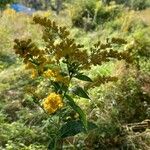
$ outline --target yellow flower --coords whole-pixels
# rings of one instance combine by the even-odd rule
[[[56,76],[55,81],[58,82],[65,84],[63,85],[68,85],[69,83],[69,78],[67,77],[63,77],[63,76],[59,74],[59,75]]]
[[[38,72],[34,69],[33,68],[31,78],[33,78],[33,79],[37,77],[38,76]]]
[[[52,93],[44,100],[43,105],[44,109],[50,114],[54,113],[57,109],[61,108],[63,105],[62,99],[60,95],[55,93]]]
[[[26,69],[32,69],[36,67],[30,62],[28,62],[25,66]]]
[[[5,10],[4,11],[3,13],[6,15],[13,16],[16,14],[15,10],[9,8]]]
[[[50,77],[54,77],[55,76],[54,72],[50,69],[48,69],[48,70],[44,72],[44,76],[48,78]]]
[[[49,70],[45,71],[43,75],[44,75],[44,77],[48,78],[52,78],[54,81],[62,83],[66,85],[70,84],[69,83],[69,78],[67,77],[62,76],[59,71],[60,69],[59,68],[55,68],[55,70],[47,69]]]

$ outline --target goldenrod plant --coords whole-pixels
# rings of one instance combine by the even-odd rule
[[[46,18],[35,16],[33,19],[34,23],[39,25],[43,27],[43,39],[45,43],[45,47],[39,48],[31,39],[21,40],[16,38],[14,47],[15,51],[23,60],[27,69],[31,70],[31,75],[32,79],[38,83],[45,81],[49,83],[47,88],[50,88],[49,92],[45,93],[45,98],[39,96],[34,93],[34,91],[31,91],[34,102],[46,113],[49,119],[57,115],[58,120],[55,125],[58,130],[50,141],[48,147],[49,150],[62,149],[63,144],[63,139],[67,137],[75,135],[82,132],[86,133],[91,130],[97,127],[96,125],[88,120],[84,111],[81,107],[78,106],[74,98],[82,98],[89,99],[90,102],[93,99],[89,96],[88,91],[91,88],[110,81],[115,81],[118,79],[115,77],[102,77],[98,76],[94,79],[89,78],[88,76],[84,74],[84,70],[90,70],[92,66],[101,65],[105,62],[111,61],[115,59],[120,60],[124,60],[129,63],[133,63],[132,54],[129,50],[119,52],[112,47],[119,47],[119,45],[126,45],[127,43],[124,39],[118,38],[107,39],[105,43],[98,42],[92,46],[91,46],[90,50],[86,50],[83,45],[77,44],[73,38],[71,38],[70,33],[65,27],[60,27],[56,25],[56,23]],[[75,112],[75,116],[68,119],[65,118],[66,108],[69,107]],[[75,78],[76,80],[85,82],[87,84],[82,84],[82,86],[75,82]]]

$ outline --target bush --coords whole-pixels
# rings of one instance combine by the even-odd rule
[[[126,6],[130,7],[131,9],[138,10],[142,10],[148,7],[150,7],[150,1],[148,0],[114,0],[118,5],[119,4],[124,4]],[[114,1],[112,0],[104,0],[104,4],[109,4],[112,2],[110,1]]]
[[[149,0],[129,0],[129,2],[127,4],[128,6],[135,10],[140,10],[145,9],[145,8],[150,6],[150,4]]]
[[[105,122],[99,122],[99,128],[94,132],[89,134],[87,138],[85,140],[85,144],[87,148],[96,149],[100,149],[107,150],[113,148],[121,148],[122,146],[124,136],[123,138],[122,134],[123,136],[123,132],[119,123],[116,122],[116,120],[108,120]]]
[[[22,124],[23,123],[16,122],[10,123],[12,124],[3,121],[3,122],[0,123],[0,129],[1,133],[0,137],[1,141],[0,140],[0,144],[4,149],[5,147],[9,150],[12,146],[16,147],[16,149],[22,148],[22,146],[29,146],[34,143],[36,145],[35,143],[37,143],[37,145],[41,144],[42,146],[41,142],[42,144],[44,140],[44,137],[40,135],[44,134],[41,132],[43,131],[36,128],[34,127],[30,128]]]
[[[70,12],[72,20],[74,26],[85,28],[87,30],[93,29],[95,28],[97,24],[102,24],[108,21],[112,20],[121,14],[121,12],[122,6],[116,5],[113,3],[109,6],[104,6],[103,4],[96,0],[92,1],[88,0],[89,1],[78,1],[69,7],[68,8]]]
[[[115,0],[116,2],[120,4],[124,4],[132,9],[137,10],[141,10],[146,8],[150,6],[150,1],[148,0]]]

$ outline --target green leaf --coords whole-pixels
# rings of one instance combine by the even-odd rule
[[[83,125],[81,121],[79,119],[78,121],[74,120],[72,121],[70,121],[63,125],[61,129],[60,130],[60,136],[61,138],[65,138],[69,136],[73,136],[84,131],[85,131],[83,127]]]
[[[52,138],[49,142],[47,150],[56,150],[61,148],[62,144],[62,140],[59,136],[59,133],[57,134],[58,136]],[[58,130],[58,132],[59,132],[59,131]]]
[[[72,89],[72,93],[74,93],[74,94],[84,98],[90,99],[88,95],[84,90],[84,89],[78,86],[77,86]]]
[[[87,129],[88,131],[98,128],[98,127],[95,123],[91,122],[89,122],[87,123],[88,127],[87,125],[88,128]]]
[[[75,78],[79,79],[84,81],[93,82],[92,79],[91,80],[88,76],[81,74],[83,73],[80,73],[76,75]]]
[[[49,142],[48,147],[47,149],[50,150],[55,150],[55,148],[56,138],[54,138]]]
[[[65,92],[68,90],[68,86],[67,86],[63,84],[61,87],[62,91],[66,91]]]
[[[73,110],[79,114],[79,117],[81,121],[82,122],[85,129],[86,131],[87,129],[87,121],[85,113],[83,111],[74,101],[69,95],[65,95],[66,99],[67,97],[68,103],[73,109]]]
[[[55,90],[59,90],[60,88],[60,87],[59,83],[51,81],[52,85],[54,86]]]
[[[85,130],[81,121],[79,120],[74,120],[70,121],[63,125],[59,131],[61,133],[59,133],[61,138],[65,138],[70,136],[74,136],[78,134],[78,133],[85,132]],[[88,122],[88,131],[91,130],[95,129],[96,128],[98,127],[93,123],[92,122]]]

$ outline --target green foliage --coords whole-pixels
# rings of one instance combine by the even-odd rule
[[[86,117],[84,113],[80,107],[75,104],[74,100],[69,97],[66,93],[69,93],[69,87],[72,79],[79,70],[86,65],[87,65],[85,61],[84,63],[83,57],[84,59],[83,53],[79,49],[84,46],[80,45],[77,45],[73,40],[68,37],[69,33],[66,29],[65,27],[59,27],[53,22],[45,18],[43,19],[38,17],[34,17],[35,24],[36,23],[41,24],[45,29],[43,36],[43,38],[47,45],[45,51],[40,50],[30,39],[26,41],[24,40],[20,41],[16,39],[15,41],[16,45],[14,46],[16,53],[17,54],[18,54],[24,59],[24,63],[25,63],[31,68],[35,70],[37,67],[37,77],[39,76],[44,77],[42,74],[46,75],[50,80],[53,87],[52,87],[55,93],[52,93],[48,96],[43,105],[45,110],[48,114],[52,114],[59,108],[55,108],[54,109],[55,105],[54,103],[50,104],[47,103],[52,101],[50,100],[54,98],[57,107],[57,100],[60,104],[62,100],[62,98],[60,97],[66,97],[69,101],[70,102],[66,104],[69,104],[73,110],[79,114],[79,119],[80,119],[82,123],[82,127],[86,130],[87,130],[87,122]],[[56,133],[55,138],[50,142],[49,147],[51,149],[55,149],[59,143],[57,142],[63,138]],[[89,98],[85,91],[80,87],[79,87],[74,90],[74,94],[75,94],[81,97],[88,98]],[[66,122],[61,121],[65,119],[62,119],[60,114],[58,114],[59,119],[58,126],[58,133],[62,131],[61,126]],[[53,68],[46,68],[51,65],[54,69],[59,67],[58,73],[54,70],[49,70]],[[67,72],[62,70],[64,69],[58,66],[62,65],[67,67]],[[60,43],[55,44],[55,38],[59,38],[60,42]],[[53,61],[46,55],[51,54],[51,59],[52,57],[54,61]],[[33,94],[33,99],[38,99],[34,96]],[[81,132],[82,130],[79,130],[79,131],[74,133],[76,134],[80,131]],[[41,108],[42,106],[40,106],[40,102],[38,102],[38,103]],[[85,52],[84,54],[86,56],[87,56]],[[67,79],[66,82],[65,81],[64,83],[65,79]],[[58,48],[60,49],[58,52]],[[61,96],[59,95],[60,92]],[[80,57],[78,56],[81,55]],[[48,107],[46,106],[49,105]],[[68,136],[70,135],[69,133]]]
[[[147,22],[145,22],[145,15],[141,16],[141,12],[125,11],[123,7],[118,5],[112,4],[105,6],[95,1],[82,1],[85,3],[74,1],[63,2],[65,6],[57,18],[54,12],[36,12],[41,16],[46,16],[56,21],[58,25],[66,25],[71,27],[71,20],[78,15],[82,23],[80,25],[86,29],[85,31],[80,28],[70,28],[70,35],[64,40],[59,37],[61,34],[57,32],[57,28],[54,24],[55,30],[46,29],[38,25],[34,25],[32,21],[32,16],[27,16],[23,14],[17,13],[10,9],[4,10],[0,19],[0,101],[0,134],[0,149],[13,150],[45,150],[49,144],[51,150],[51,146],[58,145],[62,148],[62,140],[63,142],[63,149],[124,149],[141,149],[146,150],[150,148],[149,135],[149,130],[138,134],[122,130],[122,127],[128,123],[142,121],[150,117],[149,104],[149,79],[150,66],[149,57],[149,27]],[[84,59],[90,62],[91,58],[96,63],[89,68],[75,70],[79,67],[73,63],[68,66],[70,75],[74,74],[66,98],[64,96],[65,106],[48,117],[39,106],[39,102],[47,96],[50,92],[56,91],[60,94],[67,90],[67,87],[62,84],[55,82],[47,82],[47,79],[43,80],[43,77],[39,77],[34,80],[28,77],[32,73],[29,71],[25,71],[22,59],[18,59],[12,51],[13,47],[13,40],[17,37],[23,41],[27,41],[26,39],[32,39],[31,43],[27,43],[27,46],[34,44],[34,47],[44,51],[46,46],[52,57],[52,49],[65,49],[69,42],[67,38],[73,39],[86,47],[79,48],[79,51],[86,49],[82,54],[85,54]],[[61,74],[64,78],[68,72],[64,62],[61,62],[62,72]],[[82,90],[76,90],[75,94],[71,91],[79,84]],[[123,61],[124,59],[137,65],[137,68],[131,64],[129,65]],[[68,11],[71,13],[76,12],[70,19]],[[73,129],[75,125],[78,127],[75,134]],[[45,72],[47,68],[54,66],[48,65],[44,68]],[[42,38],[42,29],[46,36]],[[62,135],[66,136],[62,139],[57,137]],[[53,47],[47,43],[54,42]],[[89,57],[92,53],[96,57]],[[83,18],[80,12],[84,12]],[[90,101],[84,97],[90,97]],[[42,70],[38,71],[41,75]],[[127,59],[131,57],[135,59]],[[92,120],[89,124],[88,120]],[[91,32],[86,32],[88,29]],[[60,118],[62,119],[59,125]],[[95,41],[102,41],[100,43]],[[59,46],[55,47],[57,43]],[[117,58],[119,61],[114,60]]]
[[[135,48],[138,53],[138,55],[145,57],[147,57],[147,59],[150,55],[150,42],[149,38],[150,36],[149,32],[146,32],[150,29],[149,27],[144,29],[142,29],[139,27],[138,29],[137,27],[136,33],[135,31],[133,35],[135,39],[135,43],[136,47]]]
[[[145,9],[145,8],[150,6],[150,4],[149,0],[130,0],[124,1],[124,0],[120,3],[124,3],[131,8],[135,10],[140,10]]]
[[[69,6],[68,8],[70,12],[72,20],[74,26],[79,27],[81,27],[85,29],[86,30],[90,30],[95,28],[97,26],[95,25],[101,24],[101,25],[107,21],[113,20],[121,14],[122,6],[117,5],[113,4],[109,6],[105,6],[100,2],[96,0],[92,1],[88,0],[89,1],[80,1],[75,2],[73,6]]]
[[[83,111],[74,101],[69,95],[65,95],[65,96],[67,99],[69,104],[73,109],[73,110],[79,114],[79,117],[81,121],[85,128],[86,130],[87,128],[87,120],[86,116]]]
[[[102,149],[106,150],[112,148],[123,148],[122,144],[123,144],[124,132],[123,131],[121,128],[121,127],[117,120],[114,119],[108,120],[105,118],[105,121],[99,120],[101,122],[98,122],[98,126],[94,131],[90,132],[89,133],[88,135],[83,137],[81,136],[77,139],[76,144],[78,148],[82,148],[97,149]]]
[[[9,4],[13,2],[13,0],[0,0],[0,9],[4,9],[5,8],[7,4]]]
[[[119,117],[121,121],[126,122],[136,122],[139,120],[141,121],[148,117],[147,115],[147,111],[149,103],[148,101],[149,97],[146,93],[144,94],[142,90],[140,88],[138,84],[138,81],[133,78],[128,77],[128,81],[127,82],[124,78],[123,80],[118,87],[116,88],[119,88],[121,93],[120,93],[116,93],[116,97],[114,94],[116,101],[116,107],[118,111],[118,119]],[[117,89],[118,92],[120,91]]]
[[[78,86],[77,86],[72,89],[72,93],[73,93],[78,96],[85,98],[90,99],[88,95],[84,90],[84,89]]]
[[[78,134],[78,133],[85,132],[85,130],[82,125],[82,122],[78,120],[76,121],[69,121],[63,126],[62,127],[60,130],[60,136],[63,138],[71,136],[74,136]],[[87,131],[93,130],[94,129],[98,127],[94,124],[95,123],[90,122],[88,122],[87,125]]]
[[[29,147],[33,147],[31,145],[32,143],[38,143],[37,144],[37,147],[43,140],[39,134],[41,131],[40,132],[35,128],[30,128],[26,126],[25,126],[21,123],[17,122],[11,123],[12,124],[5,122],[6,123],[1,122],[0,126],[1,136],[0,135],[1,140],[0,145],[4,147],[5,147],[5,145],[8,150],[17,147],[15,148],[19,150],[19,148],[25,148],[29,146]],[[15,142],[11,142],[14,140],[15,138]],[[35,145],[36,148],[36,144]]]
[[[43,102],[43,107],[39,99],[33,94],[32,96],[34,100],[44,111],[46,113],[49,115],[53,115],[56,113],[59,121],[57,123],[57,130],[54,138],[50,142],[48,149],[55,149],[59,146],[61,146],[59,142],[65,137],[73,136],[83,131],[88,131],[88,122],[85,115],[83,110],[79,107],[69,95],[72,93],[82,98],[90,99],[87,92],[81,87],[75,84],[71,84],[73,78],[77,78],[83,81],[90,80],[89,84],[93,83],[91,79],[85,75],[80,73],[83,69],[90,69],[92,65],[100,65],[104,62],[107,62],[114,58],[115,59],[121,60],[123,59],[130,63],[134,62],[133,61],[129,51],[119,52],[112,49],[112,45],[122,45],[127,44],[126,40],[120,38],[116,38],[108,39],[106,43],[97,42],[91,49],[90,55],[88,55],[87,51],[83,49],[85,45],[76,44],[74,39],[70,38],[69,35],[70,34],[65,27],[61,27],[57,26],[55,22],[51,22],[49,19],[45,18],[36,17],[32,18],[34,22],[43,26],[44,30],[43,35],[43,39],[45,42],[45,48],[40,49],[33,43],[31,39],[23,40],[16,39],[14,47],[16,54],[19,54],[20,57],[23,58],[23,62],[26,64],[28,69],[32,69],[33,73],[32,78],[35,78],[43,80],[47,79],[51,83],[51,87],[54,92],[49,94],[47,98]],[[59,108],[63,107],[63,101],[66,105],[68,104],[79,116],[79,121],[73,120],[66,123],[63,117],[64,110]],[[114,81],[117,80],[113,77],[106,77],[103,82],[99,77],[94,82],[100,81],[100,83],[104,83],[110,81]],[[69,128],[67,134],[66,132],[66,128]],[[60,112],[56,110],[61,109]],[[94,86],[98,86],[96,83]]]
[[[92,82],[92,81],[88,76],[84,75],[81,73],[79,75],[78,73],[75,77],[75,78],[85,81]]]
[[[150,1],[148,0],[114,0],[116,3],[120,4],[124,4],[126,6],[130,7],[132,9],[137,10],[141,10],[146,8],[150,6]],[[109,3],[113,0],[104,0],[107,1],[105,3],[107,4],[111,4]]]

